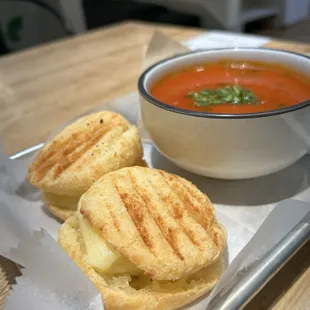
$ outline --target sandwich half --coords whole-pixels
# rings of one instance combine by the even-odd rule
[[[213,288],[218,281],[224,269],[223,262],[223,253],[226,243],[226,233],[215,217],[214,208],[206,195],[201,192],[190,182],[178,176],[159,170],[135,166],[121,169],[107,174],[94,183],[79,201],[78,212],[69,218],[62,226],[59,232],[59,242],[64,249],[97,287],[102,295],[106,309],[174,309],[187,304],[201,296]]]
[[[65,128],[48,143],[41,150],[30,167],[28,173],[28,178],[31,184],[41,189],[43,194],[43,198],[49,210],[57,217],[64,220],[76,211],[78,202],[82,194],[97,180],[105,174],[122,168],[137,165],[145,165],[143,158],[143,151],[137,127],[131,124],[119,114],[108,111],[102,111],[81,118]]]

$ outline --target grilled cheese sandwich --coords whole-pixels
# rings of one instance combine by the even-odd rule
[[[109,309],[173,309],[186,304],[207,292],[215,285],[223,271],[223,253],[226,243],[226,233],[215,217],[214,209],[209,199],[187,180],[164,171],[136,166],[122,169],[105,175],[92,185],[88,191],[81,197],[77,214],[70,217],[62,226],[59,233],[59,242],[72,258],[90,278],[102,293],[105,306]]]
[[[29,182],[43,191],[43,199],[47,202],[47,206],[51,212],[59,218],[64,220],[76,211],[77,207],[77,203],[83,193],[97,180],[102,176],[107,173],[126,167],[142,164],[143,151],[140,138],[136,126],[132,125],[120,115],[116,113],[107,111],[102,111],[81,118],[65,128],[48,143],[41,150],[29,169],[28,176]]]

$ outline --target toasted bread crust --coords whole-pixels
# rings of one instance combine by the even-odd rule
[[[97,181],[80,199],[80,212],[102,235],[105,240],[153,279],[160,280],[175,280],[216,262],[222,253],[226,243],[226,234],[216,221],[213,207],[209,199],[192,184],[188,181],[178,176],[160,170],[137,167],[124,168],[106,175]]]
[[[76,210],[62,208],[49,204],[46,205],[46,206],[49,211],[52,214],[59,219],[63,221],[64,221],[77,212],[76,211]]]
[[[102,295],[105,308],[109,310],[172,310],[192,302],[209,291],[215,286],[224,270],[224,266],[222,257],[214,264],[199,271],[188,279],[184,279],[171,283],[170,285],[162,284],[156,281],[150,286],[141,287],[138,289],[131,287],[129,282],[121,277],[109,278],[100,276],[89,264],[80,232],[77,217],[75,214],[69,218],[60,228],[58,241],[63,248],[88,277],[91,281],[98,289]]]
[[[45,191],[51,192],[61,195],[81,196],[98,178],[107,173],[125,167],[132,166],[139,161],[142,160],[143,152],[141,143],[137,128],[131,124],[119,114],[107,111],[103,111],[81,118],[61,131],[54,139],[43,147],[29,169],[28,178],[31,184]]]
[[[47,203],[45,204],[47,208],[54,216],[63,221],[64,221],[76,212],[77,208],[77,205],[75,209],[69,208],[65,208],[65,206],[59,206],[54,203],[51,201],[49,201],[53,203]],[[146,167],[148,167],[147,163],[142,159],[137,162],[137,166]]]

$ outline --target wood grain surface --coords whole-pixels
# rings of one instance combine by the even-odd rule
[[[126,22],[87,33],[79,36],[9,55],[0,59],[0,135],[6,150],[10,154],[30,146],[44,141],[59,125],[90,108],[97,106],[103,103],[136,90],[137,78],[141,72],[143,55],[155,29],[159,30],[177,40],[184,40],[201,33],[203,30],[132,22]],[[308,242],[247,306],[247,310],[265,309],[310,310],[310,242]],[[0,257],[0,309],[2,309],[11,284],[19,273],[16,265]],[[293,51],[301,53],[310,53],[310,45],[298,43],[278,41],[267,43],[267,47]]]

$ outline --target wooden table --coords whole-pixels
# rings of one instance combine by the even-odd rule
[[[131,22],[127,22],[82,35],[0,58],[0,133],[7,152],[12,153],[45,140],[48,136],[57,126],[90,108],[133,91],[136,89],[137,79],[141,71],[143,54],[155,28],[177,40],[187,39],[202,32],[201,30],[168,26],[163,26]],[[308,242],[279,273],[256,297],[247,307],[246,310],[267,309],[310,310],[310,243]],[[18,273],[15,265],[0,257],[0,310],[9,289],[9,285]],[[267,47],[283,49],[303,53],[310,53],[310,45],[297,43],[278,41],[268,42]]]

